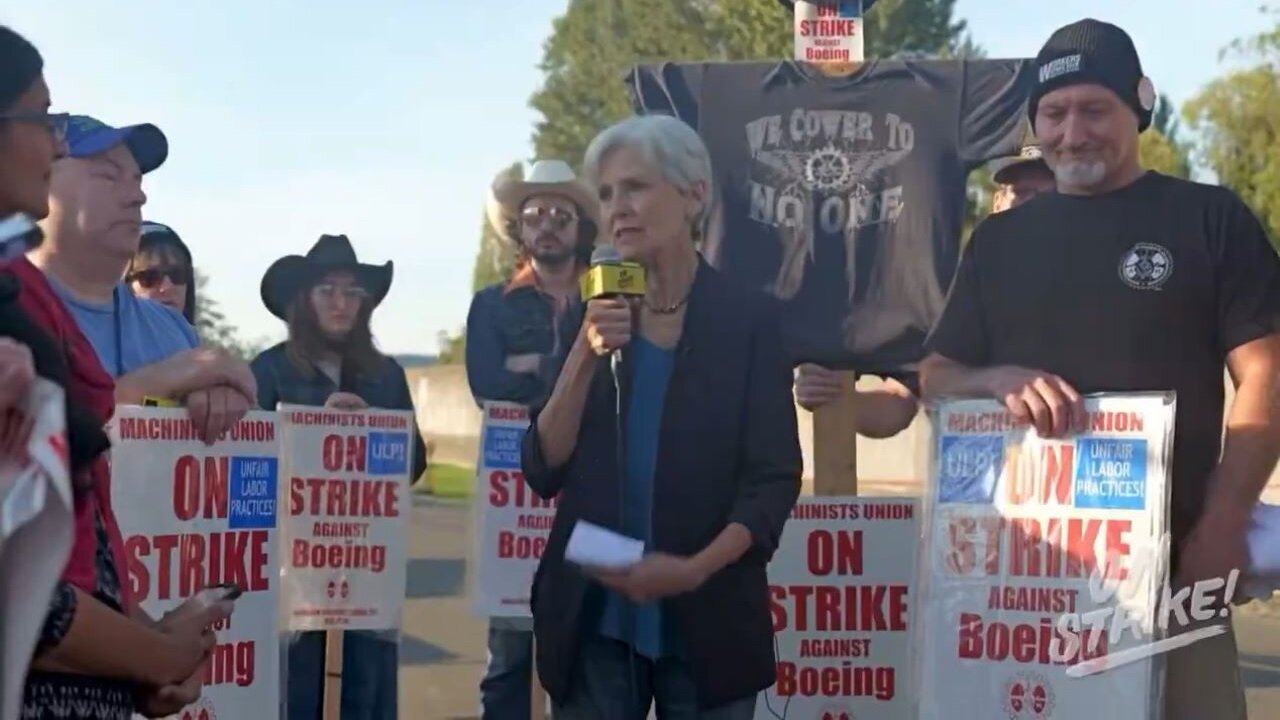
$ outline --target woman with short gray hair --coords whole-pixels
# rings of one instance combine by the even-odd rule
[[[647,283],[643,300],[596,299],[591,302],[548,402],[533,417],[521,451],[525,479],[543,498],[559,497],[556,517],[531,593],[539,676],[555,703],[557,720],[642,720],[655,703],[659,718],[750,719],[758,692],[774,683],[775,670],[766,569],[800,489],[801,460],[791,388],[791,366],[784,352],[777,301],[731,281],[701,259],[696,243],[707,216],[712,174],[708,152],[695,131],[673,116],[645,116],[628,119],[602,132],[586,150],[585,174],[600,199],[603,234],[623,258],[644,266]],[[641,540],[646,554],[630,567],[609,569],[575,566],[564,559],[568,537],[580,520]],[[616,376],[607,357],[618,353]]]

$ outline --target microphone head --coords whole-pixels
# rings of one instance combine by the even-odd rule
[[[622,262],[622,258],[619,252],[611,245],[601,245],[595,248],[591,256],[590,263],[593,266],[605,264],[616,264]]]

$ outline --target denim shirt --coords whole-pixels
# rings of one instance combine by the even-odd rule
[[[506,401],[533,407],[540,407],[549,396],[565,357],[574,340],[583,312],[583,305],[575,296],[561,312],[557,313],[553,299],[538,288],[531,267],[515,274],[510,282],[489,286],[474,296],[468,315],[466,330],[466,371],[472,394],[478,404],[483,400]],[[508,357],[530,354],[542,356],[538,372],[512,372],[505,367]]]
[[[323,406],[330,395],[339,391],[337,384],[325,373],[316,367],[309,379],[291,363],[287,356],[285,342],[261,352],[250,365],[258,387],[258,404],[262,409],[274,411],[278,403],[312,406]],[[382,367],[377,373],[358,375],[354,388],[346,389],[364,400],[372,408],[415,411],[404,368],[392,358],[384,356]],[[425,445],[415,425],[414,431],[413,480],[417,480],[426,469],[426,456]]]

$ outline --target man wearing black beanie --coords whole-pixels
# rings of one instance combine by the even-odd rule
[[[1280,453],[1280,262],[1261,223],[1236,194],[1225,188],[1171,178],[1140,166],[1138,135],[1150,125],[1155,93],[1128,34],[1117,26],[1088,18],[1057,30],[1038,54],[1028,112],[1057,188],[980,224],[963,254],[942,315],[926,343],[931,353],[922,367],[923,396],[969,395],[996,398],[1045,437],[1060,437],[1086,425],[1081,395],[1104,392],[1175,391],[1177,400],[1170,511],[1172,589],[1208,579],[1226,579],[1233,570],[1246,571],[1249,519]],[[1165,718],[1245,720],[1246,712],[1231,621],[1215,617],[1228,630],[1168,653],[1164,692]],[[1224,364],[1236,388],[1223,440]],[[1097,492],[1087,500],[1094,507],[1122,507],[1120,499]],[[1115,717],[1136,717],[1142,706],[1115,709]],[[1174,614],[1169,621],[1170,635],[1186,631]]]

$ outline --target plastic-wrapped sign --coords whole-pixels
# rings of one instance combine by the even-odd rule
[[[1061,439],[1043,439],[995,402],[977,400],[944,402],[933,409],[934,438],[930,482],[927,490],[914,647],[918,650],[919,717],[925,720],[1089,718],[1148,718],[1157,704],[1159,658],[1146,656],[1162,633],[1160,615],[1167,561],[1166,525],[1175,405],[1172,395],[1141,394],[1087,397],[1085,425]]]
[[[218,637],[207,667],[202,699],[176,716],[184,720],[223,717],[262,718],[264,707],[276,711],[279,693],[279,641],[280,557],[277,504],[279,440],[275,413],[250,411],[219,441],[210,446],[199,440],[184,408],[118,407],[113,421],[112,480],[113,504],[124,540],[129,582],[137,601],[154,618],[161,618],[204,588],[230,582],[243,589],[231,618],[214,628]]]

